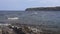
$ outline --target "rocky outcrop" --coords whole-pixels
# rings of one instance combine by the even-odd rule
[[[36,27],[32,26],[21,25],[17,26],[19,25],[9,25],[7,26],[2,27],[1,25],[0,30],[0,34],[60,34],[60,30],[58,31],[49,30],[44,28],[41,28],[39,25],[39,28],[35,26]]]
[[[60,11],[60,7],[38,7],[36,8],[28,8],[24,11]]]

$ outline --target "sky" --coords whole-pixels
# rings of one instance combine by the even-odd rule
[[[56,6],[60,6],[60,0],[0,0],[0,10],[25,10],[26,8],[37,7],[51,7]]]

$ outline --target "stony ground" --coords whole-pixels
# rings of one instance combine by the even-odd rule
[[[57,32],[49,30],[45,30],[40,28],[36,28],[35,26],[32,26],[20,25],[15,26],[17,25],[9,25],[7,26],[1,26],[0,29],[0,34],[60,34],[60,31]]]

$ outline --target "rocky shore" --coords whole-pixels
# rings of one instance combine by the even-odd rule
[[[33,26],[21,25],[8,25],[6,26],[0,26],[0,34],[60,34],[60,31],[56,32],[58,31],[53,31],[45,29],[40,28],[42,27]]]

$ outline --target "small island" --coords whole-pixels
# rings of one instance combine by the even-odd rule
[[[60,6],[55,6],[57,7],[40,7],[32,8],[28,8],[24,11],[60,11]]]

